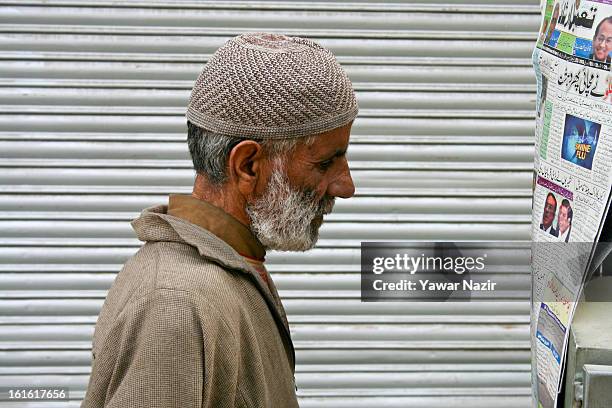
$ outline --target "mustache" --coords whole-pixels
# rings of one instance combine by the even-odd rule
[[[320,205],[320,209],[321,213],[325,215],[331,213],[335,204],[335,198],[333,197],[325,197],[321,200]]]
[[[316,201],[316,191],[309,189],[303,192],[305,201],[314,204],[313,207],[315,207],[315,215],[326,215],[331,213],[335,204],[335,197],[331,197],[326,195],[321,198],[317,204]]]

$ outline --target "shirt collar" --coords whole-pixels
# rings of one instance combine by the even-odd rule
[[[170,195],[167,214],[183,219],[207,230],[225,242],[241,255],[250,258],[263,262],[266,254],[265,249],[248,227],[220,208],[190,195]]]

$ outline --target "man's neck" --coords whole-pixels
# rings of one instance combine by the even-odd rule
[[[234,194],[226,189],[214,186],[211,185],[205,177],[198,174],[194,182],[193,190],[191,195],[195,198],[209,203],[225,211],[246,226],[250,228],[250,219],[246,213],[244,200],[238,194]]]

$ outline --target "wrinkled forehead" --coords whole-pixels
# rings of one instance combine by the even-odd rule
[[[305,146],[308,150],[309,153],[315,156],[324,156],[333,154],[340,155],[346,153],[349,145],[352,122],[351,122],[343,126],[317,135],[312,136],[312,142]]]
[[[605,20],[601,25],[595,34],[595,36],[597,36],[601,34],[607,37],[612,36],[612,22],[608,20]]]

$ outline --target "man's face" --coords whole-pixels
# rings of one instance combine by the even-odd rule
[[[554,26],[558,22],[560,10],[558,6],[559,5],[557,5],[554,10],[551,18],[551,22],[553,25]]]
[[[608,55],[612,49],[612,23],[606,21],[600,26],[599,30],[595,35],[593,41],[594,58],[599,61],[606,61]]]
[[[567,207],[561,206],[559,210],[558,219],[558,226],[561,232],[565,232],[569,226],[568,214],[569,210]]]
[[[323,221],[323,215],[332,212],[335,197],[348,198],[352,197],[355,189],[345,155],[349,142],[351,124],[322,134],[316,137],[311,145],[300,144],[283,161],[281,158],[273,159],[271,171],[265,190],[245,207],[251,219],[251,227],[264,246],[270,249],[290,251],[302,251],[310,249],[315,245],[318,238],[318,231]]]
[[[549,28],[549,32],[555,31],[554,30],[559,18],[559,7],[558,4],[555,8],[551,17]]]
[[[556,209],[556,203],[555,199],[551,196],[548,196],[545,204],[542,223],[547,229],[552,223],[554,218],[554,216]]]

